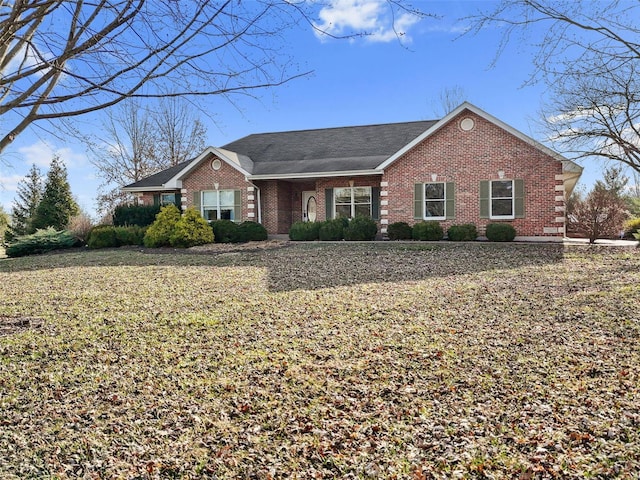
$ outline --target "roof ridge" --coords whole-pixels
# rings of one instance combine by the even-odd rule
[[[310,128],[295,130],[276,131],[255,133],[247,135],[237,140],[253,136],[292,133],[315,132],[326,130],[342,130],[358,128],[373,127],[382,126],[403,125],[432,122],[436,122],[441,121],[438,119],[433,119],[429,120],[417,120],[401,122],[375,123],[373,124],[351,125],[332,127]],[[234,144],[235,142],[229,142]]]

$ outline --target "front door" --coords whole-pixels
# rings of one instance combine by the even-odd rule
[[[316,221],[317,204],[315,191],[303,191],[302,194],[302,217],[303,221],[307,222],[308,221],[312,222]]]

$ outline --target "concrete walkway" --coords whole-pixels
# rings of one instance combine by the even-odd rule
[[[595,241],[595,245],[617,246],[620,247],[637,247],[639,243],[637,240],[631,240],[609,239],[598,239]],[[571,238],[565,237],[563,241],[564,245],[569,245],[573,244],[578,245],[589,245],[589,240],[585,238]]]

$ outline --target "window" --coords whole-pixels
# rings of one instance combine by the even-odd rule
[[[334,188],[334,218],[342,217],[349,218],[354,218],[357,216],[364,216],[371,217],[372,213],[371,209],[372,203],[371,187],[347,187],[343,188]]]
[[[239,207],[239,197],[234,190],[218,190],[214,191],[205,191],[201,192],[202,196],[201,205],[202,215],[207,221],[224,220],[228,220],[235,221],[240,219],[236,217],[236,208]]]
[[[424,184],[424,195],[425,203],[424,218],[431,220],[442,220],[446,219],[446,206],[445,183],[438,182],[440,183],[428,183]]]
[[[450,220],[454,219],[455,209],[455,186],[453,182],[430,182],[428,183],[418,183],[414,184],[414,218],[416,221],[427,220]]]
[[[164,206],[167,205],[172,204],[176,204],[176,194],[174,193],[162,193],[160,199],[160,205]]]
[[[514,188],[512,180],[497,180],[490,183],[490,203],[491,209],[490,214],[490,218],[495,219],[514,219]]]

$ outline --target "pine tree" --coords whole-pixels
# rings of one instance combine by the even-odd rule
[[[32,226],[32,221],[43,194],[43,178],[41,173],[37,166],[33,164],[29,172],[21,182],[17,185],[17,196],[14,200],[11,212],[11,226],[7,231],[6,239],[9,240],[16,236],[30,234],[36,230]]]
[[[48,227],[52,227],[57,230],[62,230],[66,228],[71,218],[79,213],[79,208],[72,196],[70,186],[67,179],[67,170],[63,163],[58,157],[54,157],[51,164],[46,180],[42,198],[36,210],[32,223],[33,229],[43,229]]]

